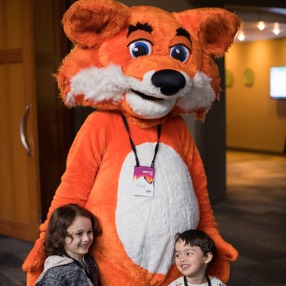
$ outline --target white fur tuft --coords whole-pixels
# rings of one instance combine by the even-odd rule
[[[187,113],[189,113],[203,108],[207,111],[210,107],[216,96],[214,91],[211,85],[211,79],[202,72],[198,72],[195,76],[192,81],[192,85],[191,87],[188,95],[186,95],[178,100],[177,105],[179,107]]]
[[[74,98],[78,95],[83,95],[85,100],[90,100],[94,102],[101,102],[107,100],[112,100],[119,103],[122,99],[122,95],[127,89],[128,84],[126,78],[122,72],[121,67],[114,65],[110,65],[109,67],[103,68],[90,67],[90,68],[82,70],[70,79],[70,91],[67,95],[66,99],[66,103],[72,106],[75,102]]]
[[[146,95],[160,100],[154,101],[150,100],[146,100],[141,97],[137,95],[131,90],[126,93],[126,100],[133,110],[133,111],[147,119],[161,118],[169,113],[175,105],[177,98],[183,97],[190,93],[190,80],[185,73],[181,72],[185,78],[187,83],[185,87],[180,90],[175,94],[171,96],[167,96],[161,93],[160,87],[155,87],[152,83],[151,79],[155,71],[148,71],[144,76],[142,82],[136,79],[131,77],[128,78],[130,85],[131,89],[142,93]]]

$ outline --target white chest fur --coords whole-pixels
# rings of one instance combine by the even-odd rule
[[[199,221],[199,209],[193,186],[192,180],[185,164],[177,152],[172,148],[166,144],[160,143],[158,152],[155,163],[155,188],[153,197],[148,197],[134,196],[132,192],[133,175],[135,162],[133,151],[128,154],[123,164],[119,178],[118,197],[116,212],[116,225],[119,237],[125,248],[126,253],[134,263],[146,269],[152,273],[167,273],[173,260],[174,235],[178,232],[191,228],[196,228]],[[141,166],[150,166],[154,153],[155,143],[146,143],[136,146],[137,152]]]

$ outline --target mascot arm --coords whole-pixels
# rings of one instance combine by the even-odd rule
[[[216,261],[211,267],[208,274],[216,276],[225,282],[229,279],[230,265],[230,261],[236,260],[238,253],[236,249],[232,246],[223,240],[219,233],[217,226],[211,206],[207,189],[207,180],[204,169],[202,161],[198,150],[194,142],[191,151],[192,156],[188,156],[191,160],[191,164],[189,164],[190,173],[193,180],[193,182],[200,209],[200,222],[198,228],[208,233],[213,239],[216,245],[218,253]]]
[[[28,272],[27,277],[27,285],[33,285],[41,272],[42,272],[45,258],[43,247],[46,231],[51,213],[57,208],[65,204],[74,203],[84,206],[87,199],[92,188],[99,164],[100,164],[102,151],[104,147],[100,146],[100,145],[104,144],[101,135],[99,138],[91,137],[91,134],[98,134],[95,129],[90,118],[88,118],[78,133],[70,149],[67,160],[66,170],[62,178],[62,180],[56,192],[47,216],[47,220],[40,226],[40,236],[25,261],[22,267],[24,271]],[[93,128],[92,132],[89,130]],[[95,142],[96,139],[99,142]]]

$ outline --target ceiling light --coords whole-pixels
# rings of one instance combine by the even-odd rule
[[[264,21],[259,21],[257,25],[258,29],[262,31],[263,30],[265,29],[265,25]]]
[[[278,35],[280,32],[279,23],[277,22],[275,22],[274,25],[272,32],[276,35]]]
[[[244,24],[242,21],[239,29],[236,35],[236,38],[240,41],[244,41],[245,37],[244,32]]]
[[[244,41],[245,37],[244,32],[241,30],[240,30],[237,35],[238,40],[240,41]]]

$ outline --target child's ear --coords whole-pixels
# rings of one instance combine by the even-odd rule
[[[206,264],[210,263],[213,258],[213,254],[210,252],[208,252],[205,257],[205,262]]]

